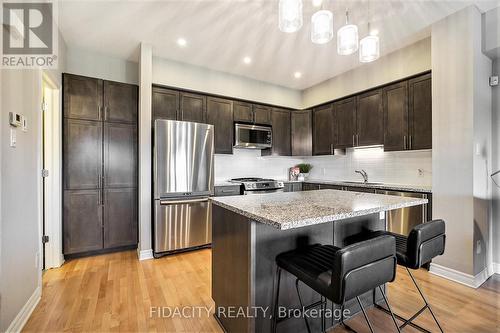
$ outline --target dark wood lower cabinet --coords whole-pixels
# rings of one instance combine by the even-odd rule
[[[100,250],[103,248],[103,211],[101,194],[101,190],[65,190],[64,195],[63,220],[63,251],[65,255]]]
[[[104,235],[104,248],[113,248],[137,244],[138,240],[137,219],[137,190],[134,188],[120,188],[116,189],[104,189],[103,193],[104,209],[104,221],[103,225]]]

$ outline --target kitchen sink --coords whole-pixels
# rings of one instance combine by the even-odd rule
[[[382,185],[385,183],[377,182],[371,182],[355,181],[344,181],[341,183],[347,184],[351,184],[368,185]]]

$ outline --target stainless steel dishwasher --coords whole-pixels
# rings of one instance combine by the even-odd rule
[[[398,209],[386,212],[387,230],[396,233],[404,235],[408,235],[412,228],[417,225],[431,220],[430,211],[431,213],[430,206],[431,199],[428,193],[404,192],[384,190],[377,190],[376,193],[390,195],[428,199],[429,203],[424,205]]]

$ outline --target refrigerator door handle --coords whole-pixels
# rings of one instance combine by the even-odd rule
[[[196,199],[178,200],[160,200],[160,205],[171,205],[178,204],[195,203],[204,202],[208,202],[209,199],[207,198],[204,198],[200,199]]]

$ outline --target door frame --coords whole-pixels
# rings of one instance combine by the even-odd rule
[[[45,187],[40,170],[42,204],[46,204],[42,209],[42,215],[40,231],[42,237],[43,227],[43,223],[45,223],[45,235],[49,237],[49,242],[43,244],[40,237],[41,250],[39,255],[42,256],[43,250],[43,246],[45,246],[45,269],[60,267],[64,263],[64,258],[62,252],[62,116],[62,89],[60,81],[53,77],[49,71],[43,71],[41,79],[41,95],[42,103],[47,99],[47,106],[44,111],[42,104],[40,106],[43,113],[44,121],[40,121],[40,130],[41,146],[41,157],[40,165],[43,166],[43,160],[45,157],[45,168],[49,171],[49,175],[45,180]],[[41,264],[44,265],[41,257]]]

